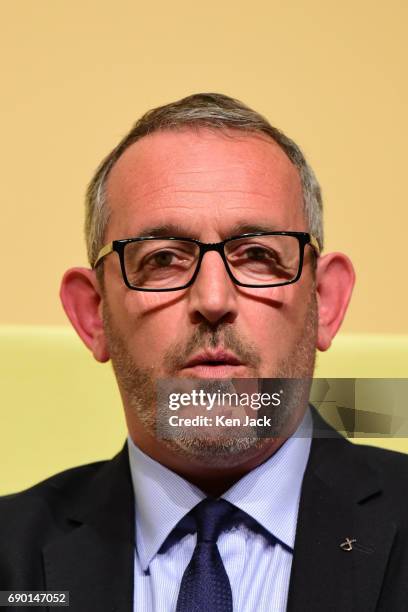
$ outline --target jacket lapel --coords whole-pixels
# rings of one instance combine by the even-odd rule
[[[381,494],[382,485],[379,474],[362,459],[358,449],[328,426],[313,409],[315,430],[308,464],[303,481],[288,600],[287,612],[304,612],[304,610],[340,612],[347,610],[362,610],[372,612],[376,607],[389,554],[397,527],[379,512],[377,503]]]
[[[396,525],[379,511],[377,503],[381,496],[382,484],[379,474],[362,459],[358,450],[326,424],[313,409],[315,429],[309,460],[303,481],[288,600],[287,612],[321,611],[342,612],[353,609],[374,612],[378,599],[388,558],[396,532]],[[79,500],[70,505],[67,499],[62,505],[69,508],[61,525],[61,531],[43,550],[45,585],[48,590],[70,590],[70,609],[74,612],[133,612],[134,532],[134,504],[126,444],[121,452],[98,471],[88,489],[78,496]]]
[[[88,612],[93,609],[102,612],[133,612],[134,514],[133,494],[130,477],[126,444],[121,452],[111,461],[106,463],[98,472],[88,488],[68,510],[62,527],[65,532],[60,534],[43,549],[46,589],[51,590],[70,590],[70,609],[74,612]]]

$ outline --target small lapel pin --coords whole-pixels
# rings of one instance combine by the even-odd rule
[[[358,544],[356,539],[347,537],[344,542],[341,543],[340,546],[344,551],[351,551],[355,549],[356,550],[366,553],[370,554],[374,552],[374,550],[372,547],[359,544]]]
[[[347,537],[345,541],[340,544],[340,546],[343,550],[347,551],[351,551],[353,548],[353,543],[357,542],[356,541],[356,539],[351,539]]]

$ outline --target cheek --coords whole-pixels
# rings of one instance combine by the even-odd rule
[[[162,313],[164,317],[172,318],[167,312],[172,313],[177,311],[177,305],[183,301],[183,292],[145,292],[128,290],[123,297],[123,301],[126,312],[129,317],[136,318],[159,318]]]
[[[160,360],[160,356],[166,351],[171,344],[180,339],[186,327],[186,315],[179,296],[174,293],[167,293],[129,292],[136,295],[128,295],[124,296],[122,315],[122,322],[126,321],[126,327],[134,345],[142,348],[142,354],[138,354],[142,360],[150,365]]]
[[[289,285],[285,286],[261,289],[253,289],[250,294],[242,294],[238,304],[238,310],[239,318],[246,321],[255,330],[266,323],[273,326],[289,316],[295,305],[293,288]]]
[[[165,305],[165,298],[163,298],[163,294],[153,292],[151,293],[147,292],[131,291],[129,290],[124,297],[124,306],[129,317],[136,318],[142,317],[147,314]]]
[[[240,293],[243,298],[247,298],[252,302],[258,301],[273,306],[278,306],[290,303],[293,298],[294,291],[293,290],[293,285],[286,285],[282,286],[268,288],[250,289],[240,288]]]
[[[264,346],[268,350],[274,346],[284,346],[297,331],[303,323],[309,297],[300,285],[288,285],[279,287],[255,290],[250,297],[244,298],[239,305],[239,317],[242,331],[248,333],[250,338],[260,346]]]

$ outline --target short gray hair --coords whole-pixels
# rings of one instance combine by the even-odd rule
[[[241,102],[225,95],[216,93],[198,93],[180,100],[148,111],[137,121],[129,132],[105,158],[98,167],[88,187],[86,195],[86,209],[85,232],[89,263],[93,266],[100,250],[104,244],[104,237],[109,217],[109,208],[106,196],[106,183],[111,169],[127,148],[146,135],[162,130],[175,130],[190,128],[194,129],[205,128],[213,130],[236,130],[248,133],[265,134],[274,140],[298,169],[302,183],[304,212],[308,223],[310,233],[316,237],[321,250],[323,245],[322,197],[320,187],[314,173],[297,144],[278,129],[270,124],[264,117]]]

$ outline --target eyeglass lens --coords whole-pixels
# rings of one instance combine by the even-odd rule
[[[181,240],[154,239],[127,243],[124,250],[124,262],[127,279],[132,287],[144,289],[165,289],[181,287],[189,283],[196,271],[200,250],[198,244]],[[289,282],[295,279],[298,273],[300,260],[299,242],[295,236],[275,235],[247,237],[230,240],[225,245],[225,255],[232,275],[241,283],[259,286]]]

